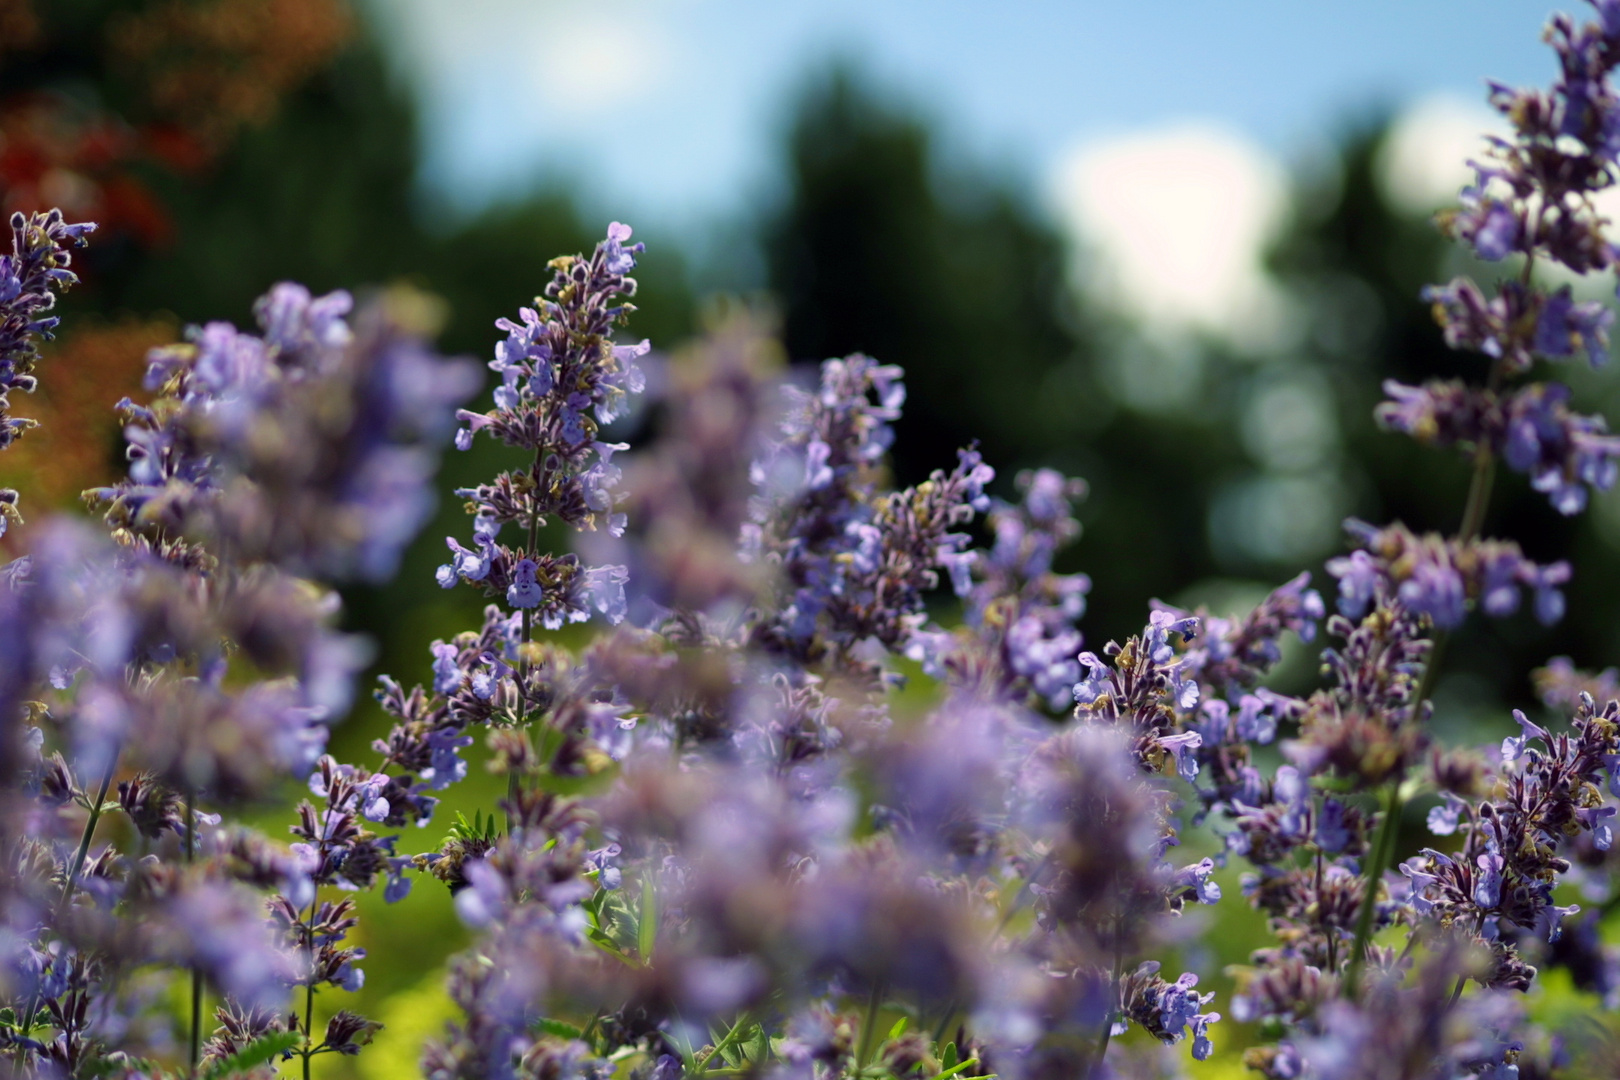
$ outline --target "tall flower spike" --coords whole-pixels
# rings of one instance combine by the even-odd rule
[[[995,501],[986,517],[995,541],[988,551],[974,554],[971,565],[979,578],[966,597],[966,620],[987,656],[984,664],[1003,690],[1023,695],[1031,691],[1054,712],[1065,707],[1081,672],[1076,658],[1084,639],[1075,625],[1084,612],[1091,581],[1085,574],[1057,574],[1051,568],[1056,553],[1079,538],[1080,525],[1072,516],[1072,503],[1084,497],[1086,484],[1049,469],[1021,472],[1014,480],[1023,497],[1017,505]],[[917,655],[928,657],[928,639],[918,639]]]
[[[1547,626],[1560,620],[1566,607],[1561,587],[1571,579],[1568,562],[1539,565],[1525,558],[1515,542],[1496,540],[1449,540],[1432,533],[1419,537],[1399,524],[1380,529],[1352,519],[1345,525],[1365,548],[1327,562],[1328,572],[1339,579],[1339,610],[1350,618],[1359,618],[1380,595],[1388,594],[1410,613],[1427,616],[1436,626],[1449,629],[1461,624],[1469,602],[1493,617],[1506,617],[1518,611],[1523,588],[1532,591],[1536,618]]]
[[[778,439],[751,470],[759,491],[742,534],[743,556],[777,566],[783,587],[774,609],[753,630],[758,641],[798,661],[839,668],[868,680],[881,679],[880,665],[862,643],[875,642],[879,652],[908,647],[924,625],[923,593],[938,586],[943,569],[959,597],[971,591],[974,554],[967,550],[968,535],[950,531],[991,506],[984,489],[996,475],[975,449],[959,449],[957,467],[949,473],[937,469],[926,482],[899,492],[880,493],[877,480],[906,394],[901,369],[858,354],[824,362],[815,392],[789,387],[789,408]]]
[[[1416,388],[1390,380],[1383,385],[1390,399],[1379,406],[1376,416],[1383,425],[1439,447],[1454,446],[1471,453],[1486,448],[1515,470],[1530,475],[1534,489],[1546,493],[1556,510],[1570,516],[1586,508],[1589,489],[1608,491],[1620,477],[1620,437],[1609,434],[1602,416],[1583,416],[1568,409],[1569,388],[1559,383],[1534,384],[1506,392],[1469,387],[1458,381],[1432,381]]]
[[[477,387],[476,371],[469,362],[438,357],[423,342],[432,324],[431,307],[404,290],[383,294],[346,319],[353,302],[344,291],[316,298],[296,283],[281,283],[254,305],[263,336],[243,333],[220,321],[189,331],[190,343],[152,351],[145,384],[159,396],[146,407],[123,401],[130,468],[126,481],[86,493],[118,527],[161,538],[190,533],[244,561],[269,561],[301,575],[382,581],[393,574],[402,551],[433,510],[429,486],[440,448],[453,426],[453,410]]]
[[[35,421],[10,415],[10,391],[33,392],[37,381],[32,373],[39,358],[37,341],[51,339],[59,318],[45,314],[53,308],[58,294],[77,282],[77,276],[68,269],[72,258],[67,248],[85,246],[87,235],[96,228],[94,223],[67,224],[60,209],[26,216],[18,212],[11,216],[12,254],[0,256],[0,451],[10,446]],[[20,520],[16,508],[17,492],[0,488],[0,536],[11,521]]]
[[[776,423],[777,378],[783,365],[780,346],[766,334],[768,328],[761,316],[745,310],[728,312],[700,341],[673,355],[666,369],[659,403],[665,421],[656,439],[626,467],[626,504],[630,512],[630,531],[618,542],[593,533],[589,549],[629,563],[638,604],[648,609],[647,617],[634,620],[643,625],[662,610],[725,616],[753,601],[763,590],[768,569],[759,560],[744,564],[737,550],[738,534],[748,520],[749,466],[762,450]]]
[[[534,455],[528,468],[503,471],[491,482],[457,491],[477,519],[475,537],[482,555],[472,556],[452,538],[449,542],[456,559],[439,569],[438,582],[446,587],[468,580],[519,609],[546,611],[547,627],[587,617],[592,604],[615,623],[624,616],[623,567],[585,569],[558,561],[555,570],[536,549],[536,530],[555,517],[575,529],[605,529],[617,537],[625,528],[625,515],[614,513],[620,471],[611,458],[626,445],[599,441],[597,434],[625,411],[629,396],[643,391],[646,380],[636,361],[650,350],[649,342],[616,346],[611,331],[634,310],[635,279],[626,276],[645,245],[628,243],[630,227],[614,222],[591,256],[563,257],[553,261],[554,278],[532,308],[521,308],[519,322],[504,318],[495,325],[506,333],[489,365],[501,378],[494,392],[494,408],[482,414],[461,410],[456,445],[465,451],[479,431]],[[526,533],[521,549],[494,542],[505,525],[515,525]]]

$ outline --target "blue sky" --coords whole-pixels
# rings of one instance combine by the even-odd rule
[[[1040,193],[1078,148],[1134,132],[1190,123],[1221,127],[1288,162],[1325,143],[1337,122],[1372,104],[1395,105],[1443,92],[1477,100],[1486,75],[1512,82],[1547,81],[1551,54],[1537,39],[1549,7],[1538,0],[1176,0],[1172,2],[1065,0],[751,0],[372,0],[426,107],[427,181],[473,204],[554,175],[584,183],[593,211],[658,224],[658,231],[698,232],[770,187],[777,133],[795,87],[832,56],[850,56],[938,120],[950,149],[992,164]]]

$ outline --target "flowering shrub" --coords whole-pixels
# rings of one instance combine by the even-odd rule
[[[1556,659],[1535,677],[1546,702],[1570,721],[1556,732],[1520,713],[1498,752],[1440,748],[1430,730],[1430,694],[1449,633],[1471,617],[1560,619],[1570,566],[1530,562],[1513,541],[1480,536],[1497,462],[1522,473],[1568,515],[1616,481],[1620,445],[1557,384],[1518,382],[1542,359],[1606,359],[1609,310],[1537,284],[1539,259],[1587,273],[1616,261],[1590,197],[1616,182],[1620,2],[1599,0],[1597,24],[1551,23],[1562,74],[1550,93],[1492,88],[1515,136],[1495,142],[1444,229],[1514,275],[1489,290],[1464,279],[1430,291],[1449,341],[1483,356],[1482,383],[1389,384],[1384,424],[1470,456],[1474,474],[1463,521],[1450,537],[1350,521],[1333,616],[1302,573],[1238,619],[1156,605],[1139,636],[1082,651],[1087,578],[1053,571],[1084,486],[1047,469],[1018,475],[1014,503],[987,494],[995,474],[971,447],[919,485],[894,491],[883,466],[906,395],[901,371],[859,355],[829,361],[805,384],[784,377],[776,348],[748,314],[734,314],[660,369],[658,434],[636,452],[605,433],[647,386],[647,343],[622,343],[641,245],[617,222],[591,254],[557,259],[542,297],[499,325],[492,407],[463,409],[481,382],[472,364],[434,354],[420,298],[387,292],[363,304],[281,283],[256,306],[257,333],[213,322],[150,354],[143,402],[123,401],[128,478],[85,494],[106,526],[55,520],[36,532],[33,553],[0,570],[0,1000],[0,1060],[20,1076],[273,1075],[278,1063],[363,1053],[378,1024],[343,1008],[317,1030],[314,997],[363,984],[353,891],[448,889],[475,943],[451,964],[448,992],[462,1016],[426,1044],[421,1067],[431,1077],[1095,1078],[1180,1071],[1182,1052],[1211,1056],[1223,1014],[1260,1027],[1245,1064],[1267,1078],[1550,1076],[1567,1062],[1521,1007],[1542,966],[1617,1000],[1620,962],[1600,941],[1596,919],[1614,904],[1609,858],[1620,778],[1620,708],[1613,671],[1591,677]],[[413,679],[382,678],[376,697],[394,723],[365,762],[325,754],[326,728],[348,709],[367,648],[335,628],[335,584],[388,579],[426,517],[438,453],[482,437],[510,448],[511,467],[459,494],[472,518],[435,582],[485,595],[483,622],[434,642]],[[88,231],[54,213],[13,219],[13,255],[0,260],[0,392],[33,390],[34,341]],[[1252,905],[1271,930],[1224,1003],[1163,961],[1190,906]],[[406,840],[469,769],[462,752],[482,737],[507,790],[491,814],[459,819],[437,848]],[[308,783],[286,846],[225,820],[291,776]],[[1288,635],[1313,643],[1321,632],[1323,685],[1302,698],[1264,686]],[[1435,845],[1396,865],[1402,808],[1422,793],[1441,797],[1427,818]],[[938,699],[920,716],[895,707],[905,659],[939,683]],[[947,583],[962,605],[960,625],[940,626],[925,602]],[[570,652],[550,632],[595,618],[602,632]],[[554,522],[581,533],[576,553],[541,549]],[[1225,896],[1213,876],[1227,862],[1245,867],[1241,896]],[[1599,902],[1586,916],[1558,887],[1567,883]],[[30,425],[0,412],[0,447]]]

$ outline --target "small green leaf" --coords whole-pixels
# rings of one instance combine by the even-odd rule
[[[756,1065],[767,1059],[770,1053],[770,1038],[762,1025],[755,1025],[753,1036],[745,1044],[748,1060]]]
[[[908,1017],[902,1015],[891,1028],[887,1037],[891,1040],[897,1039],[904,1034],[908,1024]]]
[[[946,1045],[940,1056],[941,1063],[943,1070],[951,1070],[958,1062],[958,1052],[954,1040]]]
[[[978,1058],[969,1058],[943,1070],[931,1080],[945,1080],[978,1063]],[[951,1047],[954,1051],[954,1043]]]
[[[619,948],[617,942],[606,934],[595,928],[587,928],[586,933],[587,938],[600,949],[629,966],[639,968],[641,965],[623,953]]]
[[[535,1027],[544,1034],[567,1039],[579,1039],[583,1037],[583,1031],[576,1026],[561,1020],[546,1018],[541,1018],[535,1022]]]
[[[650,877],[642,877],[641,906],[638,925],[637,947],[638,955],[644,964],[651,964],[658,926],[658,912],[655,886]]]
[[[202,1074],[202,1080],[219,1080],[232,1074],[246,1072],[269,1061],[278,1055],[299,1045],[303,1035],[294,1031],[281,1031],[270,1033],[251,1042],[236,1054],[213,1063]]]

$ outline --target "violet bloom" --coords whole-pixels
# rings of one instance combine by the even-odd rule
[[[1200,903],[1213,904],[1220,900],[1222,892],[1218,884],[1212,881],[1211,877],[1215,869],[1215,861],[1209,857],[1185,867],[1178,871],[1172,881],[1172,888],[1192,890]]]
[[[1186,732],[1172,736],[1163,736],[1158,739],[1158,744],[1174,756],[1178,772],[1183,779],[1190,782],[1196,779],[1200,766],[1194,752],[1202,743],[1202,737],[1196,732]]]
[[[1338,608],[1341,613],[1352,619],[1360,618],[1374,598],[1381,577],[1375,563],[1367,552],[1358,550],[1345,557],[1336,558],[1328,561],[1327,570],[1339,580],[1339,593]]]
[[[525,558],[518,561],[511,574],[511,581],[506,594],[507,603],[517,608],[533,608],[538,606],[543,598],[544,593],[536,578],[537,564],[531,559]]]
[[[51,340],[59,318],[44,314],[54,307],[57,295],[78,281],[68,267],[72,261],[68,248],[85,246],[87,235],[97,227],[94,223],[67,224],[60,210],[26,216],[18,212],[11,216],[12,254],[0,256],[0,451],[8,448],[34,421],[9,415],[10,391],[32,392],[38,383],[32,372],[39,358],[36,341]],[[10,522],[18,519],[16,492],[0,487],[0,537]]]
[[[1536,327],[1535,348],[1541,355],[1551,358],[1571,357],[1577,350],[1585,349],[1591,368],[1598,369],[1608,361],[1608,332],[1613,320],[1613,313],[1602,304],[1594,301],[1576,303],[1571,299],[1570,290],[1568,285],[1546,300]]]
[[[303,576],[381,581],[392,575],[404,548],[434,509],[429,485],[441,444],[453,426],[455,408],[475,390],[479,377],[469,362],[438,357],[417,334],[412,297],[396,293],[367,304],[347,323],[350,297],[340,292],[314,299],[301,285],[283,282],[254,306],[264,336],[243,333],[221,321],[187,331],[190,343],[152,351],[148,359],[147,389],[162,392],[151,408],[125,403],[131,472],[125,481],[90,493],[114,525],[160,539],[199,535],[243,562],[269,562]]]

